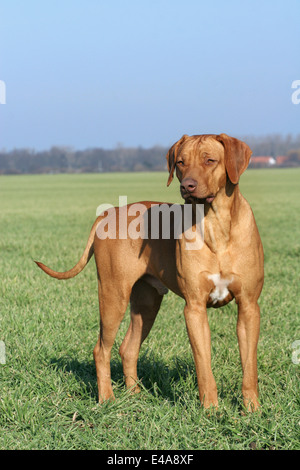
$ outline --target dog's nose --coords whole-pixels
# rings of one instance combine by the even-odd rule
[[[197,181],[191,178],[186,178],[183,180],[182,181],[180,186],[181,190],[182,190],[187,193],[191,193],[194,192],[197,186]]]

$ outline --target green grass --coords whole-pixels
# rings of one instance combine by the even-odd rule
[[[258,359],[261,413],[242,414],[241,382],[242,378],[236,334],[236,311],[234,302],[224,308],[208,311],[212,335],[212,364],[219,391],[219,410],[209,415],[200,407],[194,366],[183,317],[183,301],[171,293],[166,296],[155,324],[141,351],[139,363],[139,375],[142,380],[142,393],[133,397],[125,391],[118,348],[127,329],[129,318],[127,314],[120,328],[112,355],[112,371],[116,401],[99,406],[96,402],[97,390],[92,351],[98,337],[99,321],[95,265],[93,259],[80,275],[69,281],[59,282],[44,275],[36,266],[32,259],[43,261],[59,271],[72,267],[83,251],[98,205],[104,202],[118,204],[118,195],[128,195],[128,202],[147,199],[181,202],[177,182],[166,188],[167,173],[67,175],[0,176],[0,250],[0,339],[6,345],[6,364],[0,364],[0,449],[179,449],[183,450],[216,449],[299,449],[299,366],[292,362],[292,343],[300,338],[299,325],[300,171],[296,169],[280,170],[248,170],[241,179],[241,189],[253,208],[263,241],[265,253],[265,284],[260,301],[262,317]]]

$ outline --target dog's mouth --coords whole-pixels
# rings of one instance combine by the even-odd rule
[[[211,204],[215,198],[215,195],[212,194],[202,198],[196,197],[189,193],[185,193],[187,194],[182,194],[182,196],[185,200],[185,201],[189,203],[204,204],[206,203]]]

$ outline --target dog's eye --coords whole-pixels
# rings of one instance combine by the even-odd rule
[[[180,160],[176,162],[176,165],[179,166],[184,166],[184,162],[181,160]]]
[[[206,158],[205,160],[205,164],[208,165],[212,165],[216,163],[218,161],[212,158]]]

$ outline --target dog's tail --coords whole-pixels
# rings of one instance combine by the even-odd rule
[[[74,277],[82,271],[87,264],[94,253],[94,240],[95,234],[99,220],[97,219],[93,225],[88,239],[86,247],[80,259],[76,265],[71,269],[67,271],[63,272],[58,272],[53,270],[42,263],[35,261],[36,264],[48,275],[57,279],[69,279]]]

